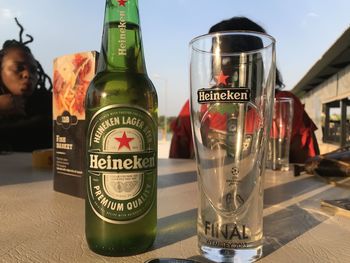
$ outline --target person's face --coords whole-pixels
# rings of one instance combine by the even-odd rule
[[[37,69],[37,64],[35,60],[32,55],[27,53],[19,48],[10,48],[6,53],[3,58],[1,66],[1,78],[3,83],[9,92],[14,95],[21,96],[29,96],[33,93],[36,84],[38,80]]]

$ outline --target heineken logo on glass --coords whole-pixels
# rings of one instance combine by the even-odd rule
[[[208,89],[202,89],[198,90],[197,94],[198,98],[198,103],[215,103],[219,102],[223,103],[228,102],[226,103],[233,102],[249,102],[250,98],[250,90],[245,88],[212,88]]]
[[[156,126],[150,116],[142,110],[137,108],[129,108],[114,106],[110,106],[99,112],[93,117],[89,125],[88,174],[88,197],[93,210],[99,217],[108,222],[118,224],[140,219],[150,208],[154,199],[152,197],[156,192],[156,180],[153,175],[157,166],[156,141],[154,137]]]
[[[217,84],[219,85],[220,84],[227,85],[227,80],[229,77],[228,75],[224,75],[222,71],[221,71],[219,75],[214,78],[217,80]]]
[[[251,95],[250,89],[243,87],[233,88],[228,86],[228,80],[231,76],[226,75],[221,71],[219,75],[215,76],[216,84],[215,86],[208,88],[199,89],[197,92],[197,99],[198,103],[202,104],[213,103],[245,103],[250,101]],[[237,72],[235,72],[231,78],[234,82],[237,78]]]

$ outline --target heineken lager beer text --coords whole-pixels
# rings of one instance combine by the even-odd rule
[[[143,53],[137,0],[106,0],[106,6],[102,46],[96,75],[89,87],[86,98],[87,135],[85,176],[86,190],[86,237],[89,247],[95,252],[103,255],[118,256],[135,254],[145,251],[152,245],[155,238],[157,217],[156,209],[157,179],[157,96],[153,85],[147,75]]]

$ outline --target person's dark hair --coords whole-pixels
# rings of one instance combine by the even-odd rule
[[[233,30],[246,31],[251,31],[263,33],[267,34],[266,33],[265,29],[253,21],[248,18],[244,17],[232,17],[232,18],[225,20],[222,21],[214,25],[209,29],[209,33],[213,33],[218,32]],[[276,67],[276,85],[281,88],[285,87],[284,86],[282,79],[282,77],[278,69]]]
[[[31,51],[27,45],[28,44],[32,42],[33,42],[34,38],[30,35],[26,34],[26,36],[30,39],[26,41],[23,41],[23,33],[24,29],[23,27],[19,22],[17,18],[15,18],[15,20],[17,24],[20,28],[19,36],[19,40],[6,40],[3,45],[1,50],[0,51],[0,66],[1,68],[3,58],[7,53],[10,49],[17,48],[22,50],[28,54],[32,55],[34,59],[35,59]],[[38,81],[36,85],[36,88],[40,90],[46,89],[47,90],[52,90],[52,83],[51,79],[45,72],[42,67],[40,63],[36,60],[38,67],[37,66]],[[50,87],[46,88],[46,82],[48,82],[49,86]],[[0,79],[0,85],[1,83],[1,77]]]

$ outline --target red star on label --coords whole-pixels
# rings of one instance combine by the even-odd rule
[[[125,2],[126,4],[127,0],[118,0],[119,6],[124,6],[125,8]]]
[[[222,70],[219,75],[214,78],[216,78],[218,83],[217,83],[218,85],[221,84],[227,85],[227,81],[226,81],[229,76],[223,74]]]
[[[130,145],[129,143],[133,140],[135,139],[133,138],[128,138],[125,132],[124,132],[122,137],[120,138],[115,138],[116,140],[120,142],[118,149],[119,150],[123,147],[125,146],[126,147],[130,150],[131,150]]]

